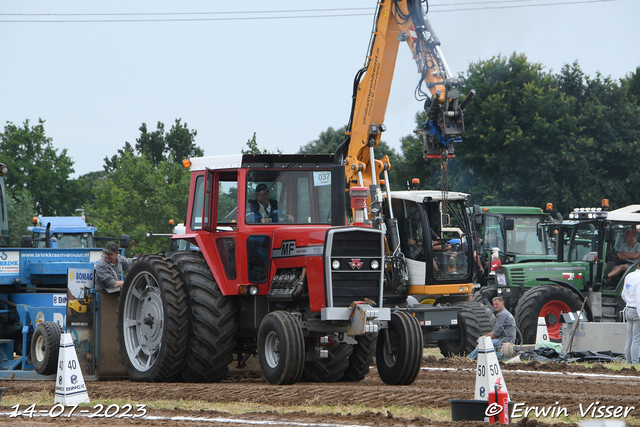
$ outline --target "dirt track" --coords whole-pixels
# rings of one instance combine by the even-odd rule
[[[436,361],[434,356],[424,360],[423,369],[412,386],[388,386],[381,382],[375,369],[360,383],[301,383],[291,386],[271,386],[260,378],[233,376],[218,384],[165,384],[135,383],[128,381],[104,381],[87,383],[89,395],[93,400],[120,398],[139,403],[155,400],[198,400],[208,402],[251,402],[278,406],[361,405],[371,408],[371,412],[355,416],[346,414],[316,415],[303,412],[283,415],[272,413],[255,413],[238,416],[211,411],[149,411],[148,415],[161,417],[165,419],[129,419],[73,417],[69,419],[44,416],[33,418],[0,416],[0,421],[23,425],[93,425],[126,426],[177,425],[178,421],[167,419],[174,416],[206,417],[215,421],[179,421],[180,425],[231,425],[238,426],[263,424],[280,425],[342,425],[375,426],[442,425],[460,427],[485,425],[481,422],[433,422],[427,418],[406,419],[378,412],[380,408],[392,405],[449,408],[448,399],[472,399],[475,382],[475,362],[458,359],[443,359]],[[567,408],[568,415],[579,415],[580,405],[586,409],[591,403],[595,406],[634,407],[628,415],[640,418],[640,373],[632,368],[614,372],[597,365],[591,370],[579,366],[550,363],[544,365],[534,362],[528,364],[502,365],[504,376],[512,401],[525,404],[520,408],[537,407]],[[8,388],[5,396],[41,391],[44,383],[31,381],[3,382],[0,386]],[[535,420],[513,419],[520,425],[530,427],[543,424]],[[5,406],[0,409],[5,414],[13,410]],[[23,402],[22,410],[31,402]]]

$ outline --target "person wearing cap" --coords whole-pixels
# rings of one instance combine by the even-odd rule
[[[621,296],[626,304],[624,312],[627,325],[627,338],[625,348],[625,358],[627,363],[634,364],[640,363],[640,317],[638,313],[638,308],[640,304],[640,270],[636,270],[625,277],[623,290]]]
[[[95,269],[96,289],[108,289],[121,287],[123,283],[122,277],[123,271],[128,270],[131,266],[133,261],[118,254],[118,244],[112,241],[105,244],[103,251],[103,256],[98,262]]]
[[[255,200],[249,200],[248,203],[249,207],[246,218],[248,223],[271,223],[287,221],[293,222],[293,218],[290,214],[285,214],[279,210],[277,201],[269,197],[270,194],[269,189],[266,184],[262,183],[257,186],[255,192],[254,191]]]

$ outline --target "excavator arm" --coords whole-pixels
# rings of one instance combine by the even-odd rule
[[[344,165],[348,187],[363,186],[371,189],[371,213],[375,223],[382,197],[377,179],[382,175],[388,183],[387,172],[391,166],[388,157],[378,160],[374,160],[374,150],[380,143],[381,135],[386,129],[384,121],[399,45],[406,42],[417,65],[419,77],[415,92],[417,101],[424,101],[427,118],[425,128],[418,131],[424,138],[424,158],[449,158],[453,156],[453,143],[464,133],[463,109],[473,96],[473,90],[461,104],[459,93],[464,80],[453,78],[440,48],[440,42],[429,22],[420,0],[379,0],[374,20],[374,25],[364,66],[357,73],[354,81],[352,109],[347,130],[347,138],[337,151],[336,160]]]

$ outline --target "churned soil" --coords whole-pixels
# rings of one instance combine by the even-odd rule
[[[428,408],[450,408],[449,399],[473,399],[476,378],[475,363],[462,358],[440,359],[430,356],[423,360],[422,369],[415,382],[408,386],[388,386],[380,380],[375,369],[360,383],[300,383],[288,386],[272,386],[255,374],[232,374],[221,383],[203,384],[173,383],[169,384],[132,382],[127,380],[87,382],[88,394],[93,401],[117,398],[139,403],[162,400],[197,400],[207,402],[234,403],[241,402],[265,404],[281,407],[305,406],[311,408],[322,405],[359,405],[372,410],[357,415],[345,413],[320,414],[304,411],[283,414],[272,412],[259,412],[236,415],[213,411],[149,410],[145,418],[91,418],[77,414],[70,418],[42,416],[9,418],[10,406],[0,406],[0,422],[13,425],[126,426],[154,426],[159,425],[214,426],[297,425],[314,427],[334,425],[347,426],[444,426],[460,427],[485,426],[482,421],[435,421],[425,418],[403,418],[387,411],[382,413],[379,408],[394,406],[408,406]],[[598,364],[591,368],[571,364],[530,362],[507,365],[502,364],[503,375],[512,401],[522,404],[521,409],[565,408],[568,415],[579,415],[581,410],[591,417],[591,410],[606,406],[629,408],[628,416],[640,417],[640,373],[633,368],[611,371]],[[5,396],[18,396],[43,390],[43,381],[0,381],[0,387],[6,387]],[[536,418],[521,418],[511,421],[521,427],[550,426]],[[26,409],[30,402],[21,402],[21,409]],[[44,406],[37,410],[52,408]]]

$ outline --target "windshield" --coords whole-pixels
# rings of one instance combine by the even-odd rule
[[[514,217],[514,229],[507,231],[507,252],[519,254],[545,255],[550,254],[548,250],[548,237],[545,229],[543,227],[543,235],[541,240],[538,239],[537,228],[537,224],[543,220],[538,216],[532,216],[530,217]]]
[[[542,236],[539,240],[537,225],[544,220],[539,216],[508,216],[504,217],[487,215],[483,227],[479,233],[482,239],[482,245],[483,251],[492,251],[496,246],[500,252],[506,252],[521,255],[553,255],[554,251],[550,243],[546,228],[541,229]],[[505,239],[505,228],[502,223],[507,221],[513,220],[514,225],[512,230],[507,230]]]
[[[58,248],[69,248],[73,249],[78,248],[95,248],[95,245],[92,233],[52,233],[51,238],[51,247],[55,247],[56,243]],[[39,248],[46,248],[46,235],[43,233],[33,233],[33,246]]]
[[[331,224],[331,179],[330,172],[313,170],[306,171],[294,170],[277,171],[271,170],[252,170],[247,173],[245,222],[252,224],[266,224],[280,222],[304,224]]]

